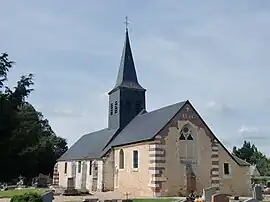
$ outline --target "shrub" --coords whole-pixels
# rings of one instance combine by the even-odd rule
[[[41,196],[36,193],[26,193],[22,195],[16,195],[11,198],[10,202],[41,202],[43,201]]]

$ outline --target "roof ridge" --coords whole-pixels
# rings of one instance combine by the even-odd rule
[[[160,108],[155,109],[151,111],[147,111],[149,112],[145,111],[148,112],[143,114],[142,115],[154,112],[161,110],[163,110],[165,108],[175,106],[179,104],[182,104],[186,102],[187,100],[183,101],[181,101],[176,103],[164,106]]]
[[[87,133],[83,135],[82,136],[82,137],[87,135],[91,135],[95,133],[95,132],[99,132],[107,129],[109,128],[102,128],[104,129],[95,130],[91,132]]]

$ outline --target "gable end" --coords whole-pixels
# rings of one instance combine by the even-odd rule
[[[186,102],[176,113],[160,131],[160,132],[155,135],[154,138],[158,135],[160,134],[163,136],[162,134],[167,132],[169,127],[178,127],[178,120],[189,121],[201,128],[204,128],[207,135],[210,139],[212,141],[216,140],[222,147],[229,156],[235,161],[237,165],[242,166],[250,166],[247,164],[243,164],[238,161],[228,150],[214,134],[203,119],[189,101],[188,99]]]

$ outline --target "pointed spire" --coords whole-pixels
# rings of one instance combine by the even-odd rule
[[[109,94],[119,87],[123,87],[141,90],[145,90],[139,83],[138,81],[134,63],[131,49],[128,31],[128,28],[126,27],[125,41],[123,50],[120,64],[117,78],[115,87],[113,89]]]

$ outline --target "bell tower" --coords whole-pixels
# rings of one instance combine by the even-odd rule
[[[118,129],[122,130],[136,115],[146,108],[145,99],[145,89],[140,85],[138,81],[135,67],[131,49],[128,30],[126,27],[125,40],[122,55],[117,77],[116,83],[113,89],[108,93],[109,97],[109,102],[108,125],[108,129]]]

